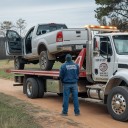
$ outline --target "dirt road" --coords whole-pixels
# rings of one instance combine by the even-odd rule
[[[80,105],[81,115],[79,116],[74,116],[73,110],[73,106],[72,102],[70,102],[69,109],[69,114],[67,117],[63,117],[59,115],[61,111],[62,105],[62,97],[60,97],[56,94],[46,93],[44,97],[45,98],[35,99],[31,99],[27,98],[27,96],[22,93],[22,86],[18,87],[14,87],[13,84],[15,82],[8,80],[0,79],[0,92],[2,92],[9,95],[17,97],[17,98],[32,104],[34,104],[34,105],[50,112],[54,118],[55,120],[56,117],[56,122],[55,121],[54,119],[54,122],[51,121],[51,125],[52,127],[52,123],[57,123],[61,123],[61,121],[67,119],[76,122],[69,125],[73,128],[77,125],[82,128],[127,128],[128,126],[128,122],[120,122],[113,119],[111,117],[108,113],[105,105],[96,104],[87,102],[85,102],[85,100],[80,98],[79,101],[80,101]],[[57,125],[53,125],[53,128],[56,126],[58,128]],[[40,121],[41,123],[41,119],[40,117]],[[49,117],[50,119],[50,116]]]

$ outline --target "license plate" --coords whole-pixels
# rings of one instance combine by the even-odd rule
[[[78,49],[78,50],[83,48],[83,45],[76,45],[76,49]]]
[[[70,47],[63,47],[63,50],[70,51],[73,49]]]

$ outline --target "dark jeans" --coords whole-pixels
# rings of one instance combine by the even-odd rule
[[[63,111],[61,111],[65,114],[69,113],[68,112],[69,99],[70,93],[72,94],[74,106],[74,112],[75,114],[79,114],[80,112],[79,108],[78,93],[78,88],[77,84],[64,84],[63,82]]]

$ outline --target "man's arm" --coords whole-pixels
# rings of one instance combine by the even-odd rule
[[[59,76],[61,81],[63,81],[64,76],[64,72],[63,65],[62,67],[61,65],[60,72]]]
[[[78,80],[79,78],[79,73],[80,73],[79,69],[79,65],[77,63],[76,67],[77,65],[77,70]]]

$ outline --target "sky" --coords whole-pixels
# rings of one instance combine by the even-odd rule
[[[96,3],[95,5],[95,0],[0,0],[0,23],[4,21],[11,21],[14,23],[20,18],[24,19],[26,21],[28,29],[33,26],[40,23],[62,23],[66,24],[69,28],[75,28],[82,27],[85,25],[93,24],[98,25],[97,19],[95,17],[95,13],[94,11],[97,7]]]

